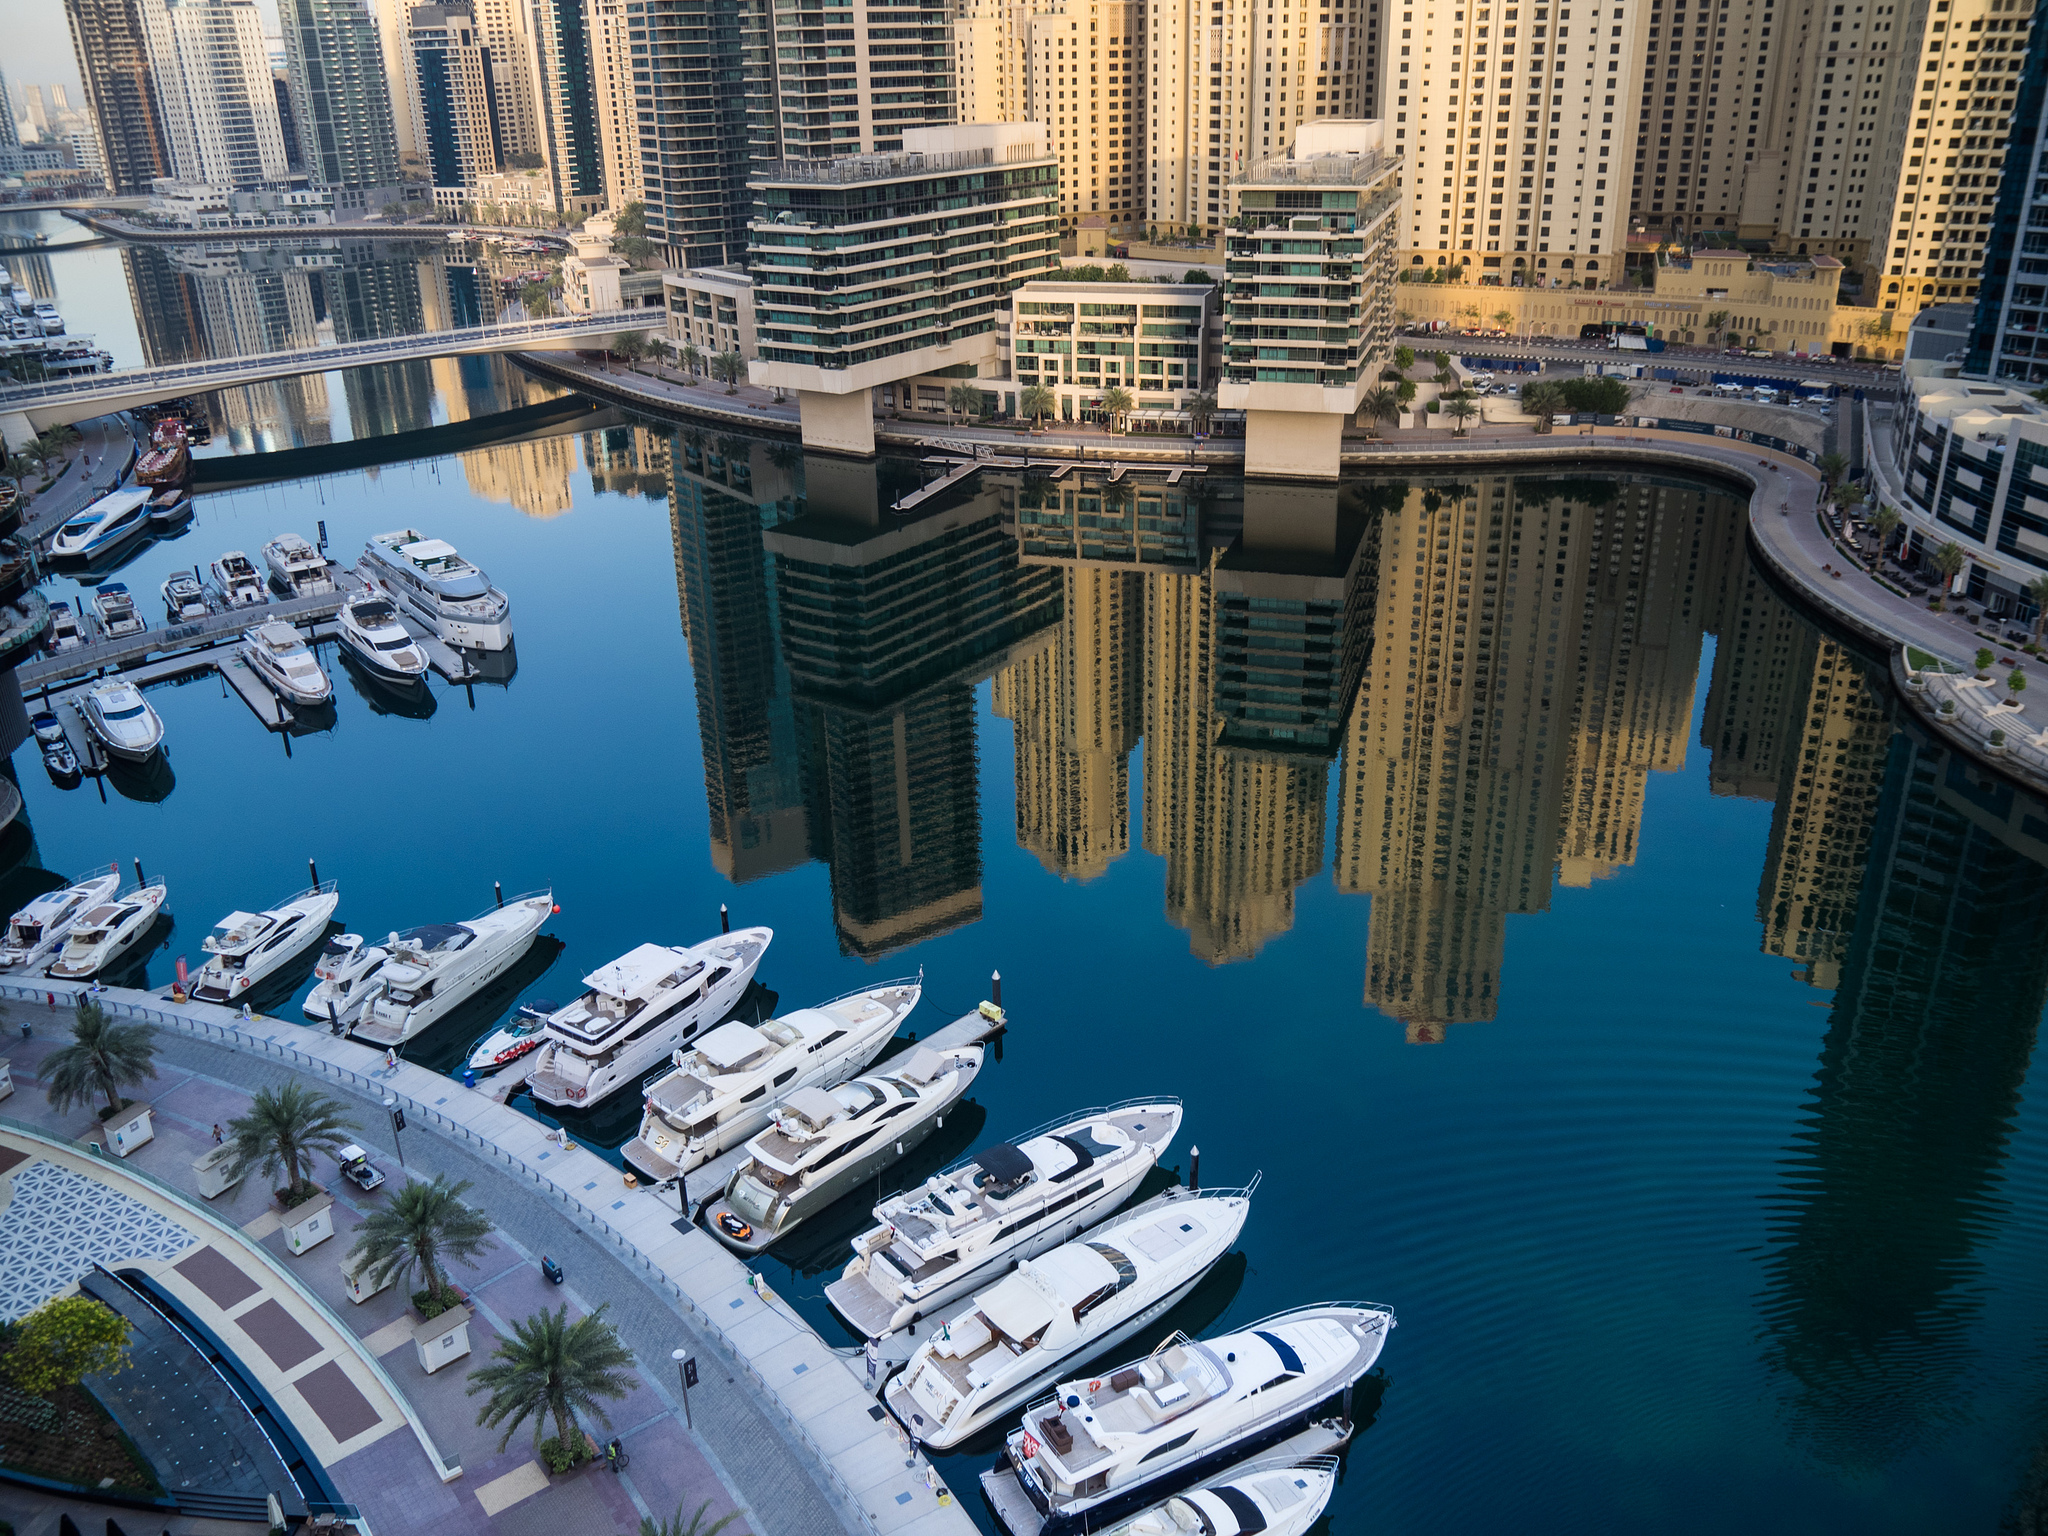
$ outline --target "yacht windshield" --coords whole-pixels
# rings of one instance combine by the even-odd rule
[[[108,720],[117,721],[122,721],[140,718],[144,712],[144,706],[138,704],[128,709],[122,710],[105,710],[105,716]]]
[[[408,648],[413,643],[408,636],[395,639],[374,641],[375,648],[385,652]]]

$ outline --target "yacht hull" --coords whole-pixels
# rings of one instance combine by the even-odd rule
[[[115,739],[97,720],[89,707],[83,713],[86,726],[92,736],[111,757],[137,764],[148,762],[162,746],[162,732],[160,723],[146,746],[128,744]]]
[[[375,999],[371,999],[371,1012],[360,1014],[350,1034],[381,1046],[395,1046],[415,1038],[512,967],[525,954],[552,910],[552,894],[528,899],[524,904],[531,909],[528,919],[507,928],[493,955],[478,967],[455,978],[442,978],[433,997],[405,1012],[401,1022],[389,1022],[374,1015]]]
[[[191,995],[197,1001],[231,1005],[241,999],[262,980],[280,970],[324,937],[328,920],[338,904],[338,892],[330,891],[303,902],[290,940],[264,951],[239,970],[231,971],[217,959],[210,959],[196,978]]]
[[[391,666],[374,647],[363,642],[345,623],[336,627],[335,638],[355,665],[383,680],[404,683],[424,683],[426,671],[425,665],[416,670],[407,670]]]
[[[53,979],[88,980],[99,975],[120,960],[150,932],[165,898],[165,891],[159,887],[142,902],[141,909],[90,954],[70,963],[60,960],[47,968],[44,974]]]

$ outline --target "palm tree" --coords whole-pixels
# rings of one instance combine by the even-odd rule
[[[315,1154],[333,1152],[360,1130],[341,1101],[308,1088],[294,1079],[280,1088],[261,1088],[255,1093],[249,1112],[229,1123],[228,1136],[235,1149],[235,1163],[238,1171],[255,1165],[267,1180],[282,1170],[286,1177],[285,1202],[291,1205],[310,1193]]]
[[[1101,399],[1102,408],[1108,417],[1111,430],[1117,430],[1120,424],[1134,408],[1135,402],[1130,392],[1120,386],[1112,386],[1104,390]]]
[[[1943,606],[1947,591],[1966,563],[1966,556],[1958,544],[1952,540],[1943,544],[1933,552],[1932,561],[1943,577]]]
[[[1450,396],[1443,409],[1457,424],[1454,430],[1457,435],[1463,435],[1465,431],[1464,423],[1479,413],[1479,408],[1469,396],[1461,391]]]
[[[702,1523],[710,1502],[708,1498],[701,1504],[686,1526],[683,1522],[682,1506],[679,1502],[674,1517],[658,1523],[648,1516],[643,1516],[640,1527],[640,1536],[715,1536],[740,1517],[740,1511],[732,1511],[706,1527]]]
[[[1554,382],[1537,382],[1525,387],[1521,395],[1522,407],[1536,416],[1534,432],[1547,435],[1553,430],[1554,418],[1565,402],[1562,388]]]
[[[424,1282],[422,1288],[429,1299],[444,1299],[450,1288],[443,1266],[444,1259],[470,1263],[486,1248],[493,1228],[489,1219],[461,1199],[471,1186],[467,1179],[450,1185],[446,1175],[439,1175],[430,1183],[413,1180],[365,1218],[347,1258],[362,1264],[350,1266],[368,1274],[379,1288],[395,1277],[409,1281],[416,1270]]]
[[[639,370],[638,364],[647,356],[650,349],[647,339],[640,332],[621,332],[613,337],[608,344],[608,350],[625,359],[637,374]]]
[[[964,382],[951,385],[947,397],[948,408],[957,418],[980,414],[983,403],[983,394],[978,388]]]
[[[713,376],[727,385],[726,394],[732,395],[737,393],[738,384],[749,376],[746,361],[737,350],[718,353],[711,363]]]
[[[96,998],[82,997],[78,1002],[72,1027],[73,1042],[52,1053],[44,1062],[47,1100],[60,1114],[103,1094],[109,1106],[102,1119],[124,1107],[119,1089],[155,1078],[153,1028],[145,1023],[112,1021]]]
[[[1868,523],[1877,536],[1877,553],[1881,557],[1892,535],[1902,523],[1901,514],[1888,504],[1881,503],[1868,519]]]
[[[1019,399],[1019,406],[1025,414],[1033,418],[1035,424],[1042,427],[1044,418],[1057,408],[1057,397],[1053,390],[1042,384],[1034,384],[1022,390]]]
[[[490,1363],[470,1373],[467,1394],[490,1393],[475,1422],[484,1427],[504,1426],[498,1448],[502,1453],[516,1428],[532,1417],[534,1446],[537,1452],[549,1420],[553,1419],[559,1442],[566,1449],[575,1445],[579,1409],[609,1428],[610,1421],[598,1398],[623,1399],[632,1390],[632,1358],[605,1317],[609,1302],[571,1324],[566,1319],[566,1305],[551,1312],[544,1310],[513,1324],[513,1337],[500,1340]]]
[[[1721,336],[1731,317],[1729,310],[1722,309],[1708,313],[1705,318],[1705,323],[1710,345]]]
[[[1817,462],[1826,482],[1827,487],[1831,492],[1846,472],[1848,467],[1848,459],[1840,453],[1828,453],[1822,455]]]
[[[1400,404],[1394,391],[1381,384],[1366,392],[1361,401],[1361,412],[1371,435],[1379,436],[1379,422],[1393,419],[1399,414]]]
[[[2048,575],[2042,575],[2025,584],[2023,590],[2033,601],[2037,609],[2033,624],[2033,635],[2035,643],[2039,643],[2043,632],[2044,622],[2048,622]]]
[[[702,350],[693,343],[684,343],[679,350],[678,355],[683,366],[692,379],[696,378],[705,357]]]
[[[1217,403],[1214,391],[1210,389],[1187,400],[1186,406],[1192,430],[1198,433],[1207,433],[1212,425]]]

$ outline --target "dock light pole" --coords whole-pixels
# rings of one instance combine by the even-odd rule
[[[720,910],[721,934],[730,934],[730,925],[729,910],[726,904],[721,903]]]
[[[1002,981],[999,970],[993,970],[991,977],[991,1000],[999,1010],[1002,1006]]]
[[[394,1098],[387,1096],[383,1102],[383,1106],[390,1114],[395,1152],[402,1167],[405,1166],[400,1139],[400,1134],[405,1127],[405,1121],[403,1111]]]
[[[682,1349],[678,1348],[672,1351],[672,1358],[678,1367],[686,1418],[686,1427],[693,1431],[693,1423],[689,1402],[689,1388],[698,1381],[697,1362]]]
[[[1200,1185],[1199,1181],[1200,1155],[1198,1146],[1191,1146],[1191,1160],[1189,1188],[1191,1192],[1199,1192]]]

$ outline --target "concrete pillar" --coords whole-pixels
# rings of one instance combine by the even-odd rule
[[[1252,409],[1246,412],[1246,442],[1244,472],[1247,478],[1265,476],[1301,479],[1335,479],[1339,477],[1342,434],[1346,415],[1322,412],[1300,412]]]
[[[807,391],[797,391],[803,446],[808,449],[872,458],[875,452],[872,396],[869,390],[863,389],[847,394],[831,394]]]
[[[33,443],[38,434],[26,411],[0,412],[0,439],[10,451],[23,450]]]

